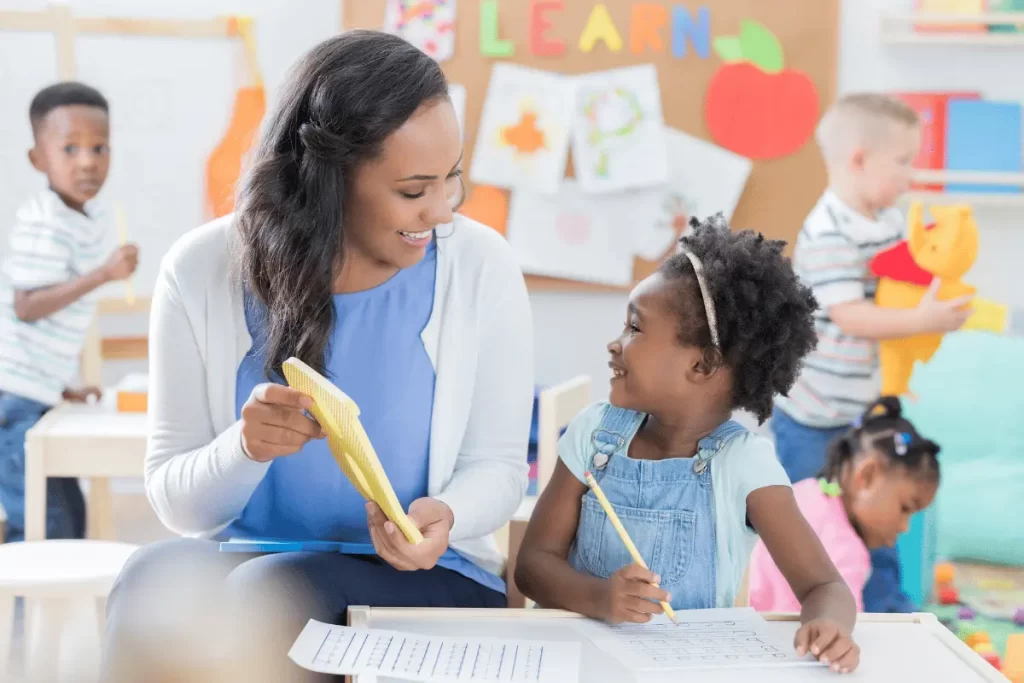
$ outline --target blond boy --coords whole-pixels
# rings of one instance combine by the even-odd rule
[[[960,329],[969,314],[965,300],[937,301],[932,290],[915,310],[882,309],[873,303],[877,280],[869,271],[869,262],[876,254],[903,239],[905,230],[903,215],[893,206],[910,185],[913,159],[917,156],[921,135],[917,113],[898,99],[876,93],[859,93],[842,96],[824,116],[816,134],[828,171],[828,188],[808,216],[799,235],[794,256],[795,271],[813,290],[821,307],[815,321],[820,343],[807,358],[801,375],[788,397],[778,397],[771,423],[780,460],[793,482],[817,476],[823,465],[826,448],[879,395],[878,340],[926,333],[944,333]],[[914,609],[899,589],[895,550],[886,550],[873,555],[874,573],[864,593],[866,611],[900,612]]]

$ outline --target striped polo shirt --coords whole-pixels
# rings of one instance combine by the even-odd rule
[[[877,341],[845,335],[829,316],[830,307],[845,303],[874,298],[878,280],[870,274],[869,262],[876,254],[903,239],[905,231],[902,213],[896,209],[889,209],[872,220],[852,210],[831,191],[826,191],[807,218],[798,237],[793,259],[796,273],[813,291],[821,307],[814,316],[819,345],[806,359],[801,374],[788,397],[777,397],[776,406],[798,422],[813,427],[829,428],[847,425],[876,398],[880,390]]]
[[[46,190],[34,196],[19,209],[9,232],[9,247],[4,255],[0,288],[0,390],[55,406],[61,401],[63,391],[76,376],[86,333],[91,323],[99,290],[94,291],[52,315],[34,322],[23,322],[17,318],[14,308],[14,291],[44,288],[65,282],[96,269],[103,264],[116,246],[108,225],[90,203],[86,215],[68,208],[54,192]]]

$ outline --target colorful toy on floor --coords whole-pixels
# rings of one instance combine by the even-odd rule
[[[875,301],[879,307],[910,309],[918,306],[936,279],[938,283],[935,295],[940,301],[976,295],[976,288],[963,282],[962,278],[973,266],[978,250],[978,230],[970,207],[966,205],[933,206],[930,210],[936,222],[925,224],[923,204],[915,201],[908,212],[908,239],[876,255],[870,265],[871,271],[880,278]],[[928,363],[944,339],[942,334],[924,334],[898,339],[880,341],[880,360],[882,379],[882,395],[902,395],[908,392],[910,379],[916,362]],[[1004,333],[1008,327],[1009,314],[1007,306],[975,296],[971,304],[973,312],[963,329]]]
[[[955,576],[955,570],[953,564],[946,562],[935,564],[934,573],[935,581],[937,585],[946,585],[953,583]]]
[[[944,586],[939,589],[937,595],[939,604],[946,605],[955,605],[959,603],[959,591],[953,586]]]
[[[978,630],[968,635],[962,639],[967,645],[973,649],[982,644],[990,644],[991,642],[990,637],[986,631]]]
[[[1024,634],[1015,634],[1008,637],[1005,651],[1004,664],[1002,670],[1003,674],[1009,679],[1015,683],[1020,683],[1024,682]]]
[[[974,619],[976,615],[974,611],[970,607],[964,606],[958,611],[957,618],[961,620],[969,621]]]
[[[1024,627],[1024,608],[1018,608],[1015,613],[1013,620],[1015,624],[1019,626]]]

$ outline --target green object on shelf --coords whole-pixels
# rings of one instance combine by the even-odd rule
[[[989,0],[988,12],[995,13],[1024,12],[1024,0]],[[993,24],[988,27],[989,31],[993,33],[1016,33],[1024,30],[1024,22],[1017,24]]]

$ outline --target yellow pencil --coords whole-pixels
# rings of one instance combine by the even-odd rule
[[[116,206],[117,220],[117,225],[119,233],[119,238],[121,246],[127,245],[127,229],[125,216],[122,205]],[[134,304],[135,298],[131,276],[125,281],[126,291],[126,301],[130,304]]]
[[[633,561],[649,571],[648,567],[621,523],[616,513],[592,474],[588,470],[584,476],[605,512],[611,523],[619,535],[633,559]],[[666,601],[660,601],[661,606],[668,617],[678,626],[678,621],[672,608]]]

